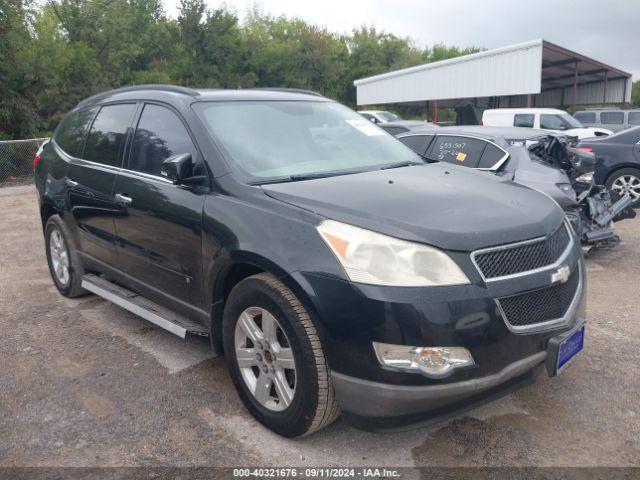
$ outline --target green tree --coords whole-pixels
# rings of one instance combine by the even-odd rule
[[[335,98],[339,95],[348,54],[347,46],[339,36],[328,31],[324,28],[309,24],[300,19],[293,18],[265,16],[255,9],[248,18],[243,28],[243,41],[245,52],[245,58],[243,66],[243,79],[251,85],[260,86],[273,86],[308,89],[319,91],[328,96]]]
[[[241,88],[250,87],[289,87],[315,90],[349,105],[355,105],[354,79],[477,51],[438,44],[423,50],[416,47],[410,39],[379,31],[372,27],[362,27],[347,35],[339,35],[298,18],[266,15],[255,8],[241,25],[235,13],[225,7],[210,9],[204,0],[180,0],[178,17],[174,20],[165,14],[160,0],[47,0],[0,0],[0,136],[22,138],[52,129],[66,112],[82,99],[105,90],[122,86],[147,83],[173,83],[197,87]]]
[[[37,83],[30,68],[29,54],[30,36],[29,29],[33,16],[32,3],[27,0],[0,0],[0,131],[6,132],[5,136],[15,137],[35,130],[38,118],[36,108],[29,99],[30,93],[37,88]]]
[[[632,84],[631,101],[632,106],[640,107],[640,81],[637,81]]]

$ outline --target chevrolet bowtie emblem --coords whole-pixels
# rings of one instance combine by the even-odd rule
[[[554,283],[558,282],[563,283],[564,283],[569,279],[570,275],[570,271],[569,267],[565,265],[565,266],[560,267],[556,272],[552,273],[551,278],[551,282]]]

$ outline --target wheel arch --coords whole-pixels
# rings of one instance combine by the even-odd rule
[[[608,172],[605,178],[605,183],[608,183],[610,178],[614,175],[619,171],[623,169],[632,169],[637,170],[640,174],[640,164],[634,163],[628,162],[630,163],[626,163],[618,164]]]
[[[251,276],[261,273],[269,273],[273,275],[295,294],[303,305],[311,314],[311,319],[318,318],[317,313],[306,291],[294,277],[279,266],[265,257],[248,252],[236,252],[229,257],[225,265],[219,271],[212,283],[211,316],[211,339],[214,350],[220,354],[224,353],[222,338],[222,322],[226,300],[234,287],[241,281]],[[314,325],[319,334],[323,337],[323,328],[314,320]]]
[[[43,232],[48,220],[51,216],[62,213],[55,207],[53,203],[43,199],[40,205],[40,211],[41,221]]]

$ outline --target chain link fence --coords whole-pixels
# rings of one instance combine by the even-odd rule
[[[22,184],[30,182],[33,176],[33,160],[39,147],[48,138],[36,138],[36,139],[0,141],[0,187],[18,184]]]

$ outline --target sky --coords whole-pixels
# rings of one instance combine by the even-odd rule
[[[261,0],[227,0],[224,4],[243,18],[247,10],[258,4],[264,13],[299,17],[338,33],[345,33],[361,25],[369,25],[400,36],[409,36],[420,47],[441,43],[448,45],[484,47],[490,49],[541,38],[632,73],[635,81],[640,78],[640,0],[402,0]],[[178,0],[164,0],[167,13],[176,16]],[[211,9],[224,5],[222,1],[206,0]]]

